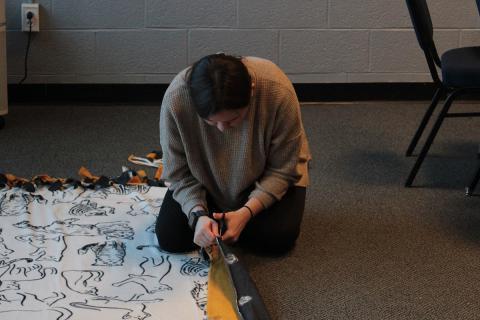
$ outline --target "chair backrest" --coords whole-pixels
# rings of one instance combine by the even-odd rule
[[[435,66],[441,67],[441,64],[433,38],[433,27],[430,14],[426,0],[406,0],[406,2],[418,41],[420,46],[424,52],[434,81],[440,81]]]

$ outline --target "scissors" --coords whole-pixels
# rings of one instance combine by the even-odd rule
[[[222,217],[218,220],[217,221],[218,225],[218,229],[219,237],[217,237],[217,243],[218,245],[218,240],[221,240],[221,236],[225,233],[227,229],[227,225],[225,219],[225,213],[222,213]]]
[[[216,243],[221,249],[223,244],[222,238],[222,235],[226,232],[227,228],[227,226],[225,218],[225,213],[222,213],[222,217],[220,219],[216,220],[218,224],[218,231],[219,235],[215,240]],[[201,248],[200,252],[205,260],[209,262],[210,258],[205,248]]]

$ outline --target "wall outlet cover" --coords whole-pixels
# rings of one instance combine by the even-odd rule
[[[33,32],[39,32],[39,4],[37,3],[23,3],[21,7],[22,27],[22,31],[27,32],[31,31],[30,30],[29,19],[28,21],[27,16],[28,12],[32,12],[33,14],[31,30]]]

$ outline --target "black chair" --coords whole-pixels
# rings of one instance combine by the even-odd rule
[[[465,47],[452,49],[445,52],[440,59],[433,38],[433,27],[429,11],[426,0],[406,0],[407,5],[419,44],[425,55],[427,62],[435,87],[435,92],[430,105],[427,110],[407,150],[406,155],[411,156],[440,99],[446,96],[445,101],[431,130],[419,154],[413,167],[410,172],[405,184],[406,188],[411,186],[420,167],[425,158],[444,119],[450,117],[467,117],[480,116],[480,112],[448,113],[454,99],[465,93],[480,90],[480,47]],[[442,75],[441,80],[436,67],[440,68]]]
[[[480,165],[479,165],[476,173],[470,184],[466,188],[466,195],[469,196],[473,193],[480,179]]]

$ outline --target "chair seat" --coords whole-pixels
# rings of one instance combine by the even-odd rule
[[[480,47],[463,47],[446,51],[442,56],[441,59],[442,78],[445,85],[451,87],[480,87]]]

